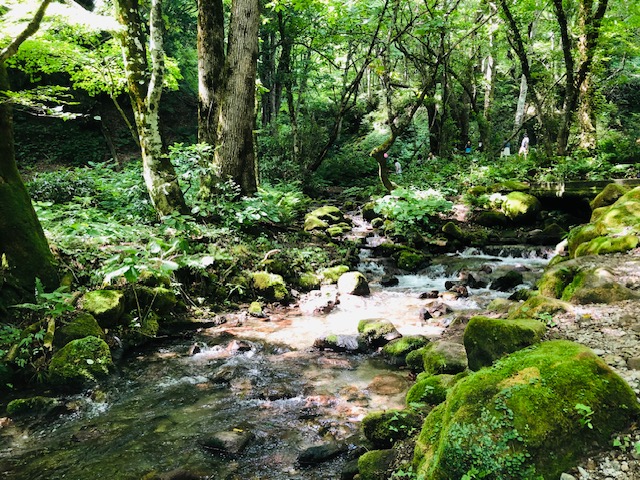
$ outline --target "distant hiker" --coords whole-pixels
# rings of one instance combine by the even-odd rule
[[[510,141],[506,140],[502,151],[501,156],[510,156],[511,154]]]
[[[523,155],[526,157],[529,147],[529,138],[526,132],[523,138],[519,151],[519,155]]]
[[[395,168],[395,171],[397,175],[401,175],[402,173],[402,168],[400,163],[397,159],[394,164]]]
[[[470,154],[472,150],[471,143],[472,142],[468,141],[465,148],[465,154]]]

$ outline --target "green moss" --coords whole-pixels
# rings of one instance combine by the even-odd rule
[[[8,403],[6,410],[8,415],[12,417],[27,415],[31,416],[45,414],[49,412],[56,407],[60,405],[60,402],[54,398],[42,396],[35,396],[35,397],[16,399]]]
[[[408,353],[419,348],[423,347],[429,343],[429,341],[426,337],[419,335],[414,335],[412,336],[405,336],[391,341],[382,347],[382,354],[388,359],[392,360],[393,363],[399,365],[404,365],[406,362],[406,357]]]
[[[96,290],[85,293],[81,301],[83,310],[93,315],[102,327],[111,327],[117,325],[124,312],[125,306],[125,297],[124,293],[118,290]]]
[[[456,374],[464,371],[467,367],[467,359],[465,350],[463,345],[458,343],[440,340],[431,343],[427,345],[422,353],[424,371],[433,374]]]
[[[590,203],[591,208],[594,210],[598,208],[609,206],[614,203],[629,190],[625,187],[615,183],[611,183],[606,186]]]
[[[366,415],[362,421],[362,429],[365,436],[371,443],[376,448],[380,449],[391,448],[394,443],[417,433],[422,423],[422,417],[415,411],[410,409],[404,410],[391,409],[380,412],[373,412]]]
[[[372,347],[382,346],[393,340],[401,337],[400,334],[392,323],[387,320],[381,319],[363,319],[358,324],[357,329],[362,342]]]
[[[407,394],[405,398],[405,402],[407,406],[414,404],[425,403],[431,405],[437,405],[443,402],[446,397],[448,389],[446,385],[453,376],[449,375],[432,375],[424,372],[417,376],[416,381]]]
[[[286,284],[282,276],[263,271],[253,273],[252,278],[252,283],[254,288],[260,295],[269,300],[278,301],[282,301],[288,298],[289,294]]]
[[[476,218],[476,223],[483,226],[490,227],[499,227],[506,226],[509,222],[509,218],[502,212],[490,210],[480,212]]]
[[[101,339],[90,336],[84,338],[71,341],[53,355],[48,369],[51,382],[56,386],[78,388],[97,381],[108,374],[112,364],[111,356],[108,345]]]
[[[521,192],[511,192],[506,197],[501,207],[504,214],[510,219],[514,221],[529,221],[535,218],[541,208],[539,200],[535,197],[529,194]]]
[[[415,350],[410,351],[406,357],[406,364],[412,372],[416,373],[424,371],[424,355],[426,351],[427,347],[423,347]]]
[[[547,297],[557,298],[561,298],[565,289],[572,281],[577,272],[577,268],[572,264],[568,265],[558,264],[547,268],[537,284],[540,294]]]
[[[260,302],[255,301],[250,304],[248,309],[248,313],[252,315],[261,315],[263,312],[263,306],[261,302]]]
[[[339,293],[344,294],[349,294],[361,296],[367,296],[371,292],[366,278],[362,273],[353,271],[355,272],[348,272],[341,275],[337,283]]]
[[[624,236],[614,237],[606,236],[594,238],[588,242],[580,244],[576,249],[574,256],[577,257],[589,255],[598,255],[623,252],[634,249],[638,246],[639,240],[638,235],[622,235]]]
[[[358,458],[359,480],[387,480],[391,473],[391,466],[395,458],[395,452],[391,449],[385,450],[377,450],[369,451]]]
[[[57,348],[63,346],[73,340],[80,339],[89,336],[93,336],[104,339],[104,332],[94,317],[90,314],[86,312],[79,312],[78,314],[66,323],[56,329],[54,340],[54,344]]]
[[[565,289],[562,296],[563,300],[576,304],[603,303],[614,303],[619,301],[635,299],[639,296],[632,290],[618,283],[609,270],[598,268],[587,268],[579,272]]]
[[[313,216],[307,215],[305,218],[304,226],[304,230],[306,231],[323,230],[329,227],[328,223],[318,218]]]
[[[519,320],[507,320],[495,319],[481,316],[477,316],[470,319],[464,333],[464,343],[467,354],[470,369],[477,370],[485,366],[489,366],[496,360],[506,355],[517,351],[540,341],[546,330],[546,325],[540,321],[527,319]]]
[[[442,232],[448,236],[452,238],[460,240],[463,240],[467,237],[459,226],[452,222],[447,222],[442,228]]]
[[[338,207],[332,206],[327,205],[319,208],[313,211],[308,214],[309,216],[313,216],[332,224],[343,222],[345,219],[344,215]]]
[[[397,266],[401,269],[409,271],[414,272],[423,267],[427,264],[427,258],[425,255],[408,251],[402,251],[399,255],[397,261]]]
[[[565,302],[552,298],[546,297],[542,295],[537,295],[531,297],[522,304],[522,305],[510,312],[509,317],[511,319],[537,318],[541,315],[552,315],[569,311],[573,308]]]
[[[320,276],[312,272],[303,272],[298,276],[297,283],[298,287],[304,291],[308,291],[316,289],[320,287],[322,279]]]
[[[416,445],[414,462],[418,473],[431,480],[448,480],[461,477],[473,469],[489,478],[555,479],[576,464],[581,457],[595,445],[609,447],[611,435],[629,425],[640,413],[635,394],[626,383],[585,346],[565,341],[549,341],[515,353],[461,380],[450,391],[445,402],[433,410],[426,419]],[[576,407],[579,403],[589,406],[593,411],[590,421],[593,427],[588,429]]]
[[[337,283],[337,282],[341,275],[349,271],[350,267],[346,265],[339,265],[327,268],[320,271],[319,273],[325,283],[333,284]]]

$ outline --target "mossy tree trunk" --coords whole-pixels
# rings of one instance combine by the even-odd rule
[[[56,288],[58,280],[53,258],[44,233],[16,164],[13,132],[12,109],[10,103],[3,94],[0,98],[0,311],[9,304],[20,301],[33,295],[36,278],[40,278],[46,288]],[[12,41],[0,54],[0,92],[9,91],[10,87],[5,63],[8,58],[16,53],[22,42],[36,32],[50,0],[44,0],[40,6],[33,19],[21,34]]]
[[[187,210],[174,168],[167,155],[163,152],[163,148],[159,124],[159,105],[163,86],[164,66],[162,0],[152,0],[149,18],[149,50],[151,62],[150,70],[147,59],[147,45],[137,0],[117,0],[117,19],[125,28],[120,38],[122,47],[129,93],[133,109],[140,145],[143,164],[143,175],[152,204],[159,215],[168,215],[176,211],[183,212]]]

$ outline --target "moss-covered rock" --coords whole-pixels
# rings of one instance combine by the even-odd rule
[[[406,405],[418,404],[423,403],[435,406],[443,402],[446,398],[447,392],[452,383],[453,375],[433,375],[423,372],[418,375],[414,384],[408,392],[405,398]]]
[[[308,292],[308,291],[320,288],[322,281],[321,276],[316,274],[312,272],[303,272],[299,274],[297,279],[296,284],[302,291]]]
[[[566,341],[549,341],[507,356],[492,367],[482,369],[457,383],[450,391],[446,400],[428,415],[416,444],[414,461],[418,474],[430,480],[459,479],[473,469],[483,473],[488,478],[555,479],[575,465],[582,456],[596,445],[609,448],[611,435],[629,425],[638,415],[639,409],[635,394],[627,384],[585,346]]]
[[[533,319],[548,315],[552,315],[571,311],[572,309],[571,305],[563,301],[541,295],[537,295],[531,297],[518,307],[510,311],[508,318],[511,319],[522,319],[529,318]]]
[[[502,212],[510,219],[515,222],[525,222],[533,220],[541,210],[541,204],[537,198],[527,193],[514,191],[508,194],[502,204]]]
[[[122,291],[116,290],[96,290],[85,293],[81,300],[82,309],[92,315],[98,322],[101,327],[105,328],[117,325],[125,310],[125,295]]]
[[[143,285],[135,285],[128,296],[127,307],[131,309],[138,309],[142,312],[149,310],[155,311],[162,315],[169,313],[175,308],[178,302],[174,291],[163,286],[151,287]]]
[[[94,336],[98,338],[104,339],[105,335],[103,330],[99,325],[95,318],[90,314],[86,312],[79,312],[73,317],[64,323],[56,329],[54,339],[54,346],[61,347],[73,340],[84,338],[88,336]]]
[[[480,316],[471,318],[465,330],[463,340],[467,355],[470,370],[477,370],[483,367],[491,365],[496,360],[508,354],[512,353],[539,342],[546,331],[546,325],[542,322],[530,319],[508,320],[496,319]]]
[[[247,310],[250,315],[254,316],[259,317],[263,315],[263,306],[262,302],[254,301],[249,306]]]
[[[491,210],[487,210],[479,213],[475,220],[477,224],[487,227],[503,227],[509,224],[509,218],[502,212]]]
[[[369,295],[370,291],[367,279],[362,273],[354,271],[343,273],[339,278],[337,283],[339,294],[347,294],[361,296],[365,296]]]
[[[402,337],[393,324],[387,320],[381,319],[364,319],[359,322],[358,327],[357,327],[360,339],[360,343],[367,345],[373,349],[383,346],[392,341]]]
[[[330,284],[336,284],[341,275],[342,275],[350,270],[350,267],[346,265],[337,265],[337,266],[326,268],[320,271],[319,273],[322,279],[323,283]]]
[[[612,205],[614,203],[628,191],[628,188],[621,185],[615,183],[611,183],[606,186],[590,203],[592,210]]]
[[[260,296],[270,301],[285,301],[289,296],[289,294],[286,283],[282,276],[264,271],[259,272],[254,272],[252,275],[252,286]]]
[[[410,251],[402,251],[398,256],[397,261],[397,265],[400,269],[412,272],[415,272],[424,267],[428,264],[428,257],[422,253],[418,253]]]
[[[381,217],[381,214],[376,212],[375,210],[376,206],[376,202],[369,202],[362,206],[362,215],[364,219],[371,222],[373,220]]]
[[[419,373],[424,371],[424,359],[423,357],[428,345],[411,351],[406,355],[405,359],[407,367],[414,373]]]
[[[561,242],[567,234],[566,230],[556,223],[552,223],[546,226],[543,230],[531,232],[527,237],[527,243],[535,245],[555,245]]]
[[[601,255],[605,254],[626,252],[630,250],[634,249],[638,246],[640,239],[637,235],[633,234],[634,235],[608,236],[603,236],[594,238],[587,242],[578,245],[573,256],[578,257],[589,255]]]
[[[497,278],[490,284],[489,289],[496,290],[505,292],[513,289],[519,285],[523,284],[523,277],[522,273],[515,270],[510,270],[503,275]]]
[[[568,237],[568,247],[569,255],[573,258],[577,256],[578,249],[584,244],[600,237],[609,237],[613,238],[640,235],[640,187],[636,187],[618,198],[611,206],[598,208],[592,215],[590,223],[571,230]],[[614,244],[604,244],[603,240],[599,240],[590,247],[582,247],[579,253],[584,254],[597,250],[599,245],[608,253],[625,250],[613,250]],[[628,238],[623,241],[614,241],[616,248],[625,248],[632,244]]]
[[[409,352],[423,347],[429,343],[429,339],[421,335],[413,335],[409,336],[406,336],[392,340],[382,348],[382,355],[394,365],[406,365],[406,357]]]
[[[395,459],[396,455],[393,449],[388,449],[384,450],[376,450],[368,451],[358,458],[358,469],[359,473],[358,478],[360,480],[387,480],[392,473],[392,465]]]
[[[32,416],[45,415],[61,405],[61,402],[55,398],[43,396],[34,396],[36,397],[23,398],[12,400],[7,406],[6,410],[8,415],[12,417],[23,416]]]
[[[575,276],[572,281],[564,290],[562,295],[562,299],[574,304],[609,303],[614,303],[620,301],[640,298],[638,294],[624,285],[620,284],[614,272],[606,268],[595,267],[582,269]]]
[[[80,388],[96,382],[100,379],[107,376],[112,365],[112,360],[109,348],[105,341],[93,336],[89,336],[82,339],[73,340],[67,344],[53,355],[48,369],[50,381],[56,386],[68,388]]]
[[[467,360],[465,348],[462,344],[454,342],[442,340],[438,340],[427,345],[422,352],[424,371],[431,374],[456,374],[464,371],[467,367]]]
[[[395,442],[406,438],[416,433],[421,426],[422,420],[422,416],[412,409],[402,410],[392,409],[379,412],[373,412],[366,415],[362,421],[362,429],[365,436],[375,448],[380,449],[391,448]]]
[[[304,226],[304,230],[309,232],[321,230],[327,232],[330,227],[340,226],[340,231],[350,229],[350,225],[346,221],[344,214],[336,206],[323,206],[309,213],[305,217]]]
[[[461,227],[453,222],[447,222],[442,228],[442,232],[449,237],[458,240],[464,241],[467,238]]]
[[[574,262],[561,262],[546,269],[537,284],[538,289],[541,295],[553,298],[561,298],[565,288],[572,282],[574,277],[579,269],[578,265]]]

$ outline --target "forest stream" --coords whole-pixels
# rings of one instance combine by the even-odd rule
[[[388,364],[378,354],[346,354],[313,348],[314,340],[330,334],[355,334],[359,320],[380,317],[390,320],[403,335],[418,334],[437,339],[458,316],[482,310],[495,297],[509,294],[487,289],[470,289],[469,297],[445,300],[453,313],[423,321],[419,310],[426,304],[419,294],[433,290],[444,291],[446,280],[455,280],[462,269],[476,270],[483,266],[494,277],[506,270],[516,268],[524,273],[525,286],[532,286],[549,258],[543,253],[533,251],[525,258],[497,249],[492,256],[474,250],[434,258],[430,266],[416,274],[397,275],[398,285],[383,288],[379,282],[384,274],[384,259],[371,258],[370,249],[364,248],[359,269],[368,276],[372,292],[367,298],[341,294],[339,303],[328,314],[306,314],[297,306],[275,312],[266,319],[242,315],[228,315],[225,324],[202,330],[187,338],[169,339],[133,353],[121,361],[118,372],[97,392],[87,392],[66,401],[74,413],[56,417],[43,424],[12,424],[0,430],[0,471],[5,479],[139,479],[150,473],[185,472],[212,479],[339,479],[346,464],[360,455],[359,422],[367,412],[404,407],[405,395],[411,384],[411,372]],[[220,432],[234,432],[246,445],[233,457],[222,456],[211,447],[211,438]],[[339,454],[330,460],[311,466],[302,465],[298,457],[304,450],[317,445],[332,445]]]

